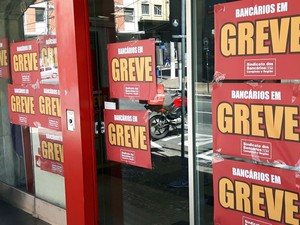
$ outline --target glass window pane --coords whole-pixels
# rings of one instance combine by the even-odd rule
[[[214,42],[213,32],[214,24],[214,16],[208,8],[213,8],[213,3],[206,1],[192,1],[193,12],[195,12],[193,19],[197,24],[192,41],[193,46],[192,49],[194,56],[192,62],[193,66],[192,70],[193,76],[193,84],[195,92],[192,94],[196,97],[194,99],[195,111],[193,112],[193,116],[195,127],[194,136],[195,144],[194,146],[195,150],[194,154],[195,166],[194,170],[196,171],[195,176],[195,224],[213,225],[213,207],[212,156],[213,143],[212,128],[211,93],[211,84],[214,72],[214,48],[213,50]]]
[[[0,160],[0,181],[29,193],[34,193],[33,170],[31,163],[32,161],[32,155],[30,147],[30,139],[28,127],[21,126],[17,124],[10,123],[11,119],[10,114],[12,107],[16,110],[20,108],[16,102],[9,100],[9,96],[11,81],[11,74],[10,45],[13,40],[22,40],[24,33],[22,21],[22,15],[21,11],[15,12],[6,7],[0,17],[0,82]]]
[[[44,17],[45,9],[43,8],[35,8],[35,12],[36,12],[35,16],[36,22],[42,22],[46,19]]]
[[[106,93],[102,90],[110,88],[109,84],[102,81],[103,78],[108,79],[107,67],[112,63],[103,52],[111,47],[107,48],[107,43],[132,46],[139,41],[149,40],[155,40],[151,46],[155,51],[156,68],[150,72],[156,76],[156,85],[161,84],[165,86],[166,100],[156,106],[154,104],[148,112],[145,106],[148,101],[122,98],[116,99],[116,109],[135,111],[142,110],[145,116],[143,120],[148,124],[152,123],[150,149],[152,169],[148,169],[132,165],[125,161],[119,162],[107,160],[107,154],[112,150],[105,143],[106,134],[97,133],[96,138],[97,165],[98,169],[99,224],[106,225],[116,224],[121,225],[189,225],[189,194],[188,171],[188,148],[185,144],[181,145],[181,135],[187,138],[187,123],[181,124],[181,104],[173,106],[172,102],[180,97],[178,78],[175,73],[179,73],[179,59],[176,53],[181,46],[172,39],[170,16],[171,9],[179,4],[169,5],[174,1],[160,0],[154,2],[145,0],[141,1],[128,0],[124,1],[114,1],[114,11],[105,10],[98,5],[99,1],[94,0],[90,11],[90,19],[97,22],[91,29],[91,46],[95,63],[94,66],[96,87],[95,98],[98,93]],[[147,54],[140,52],[131,54],[128,50],[134,50],[134,47],[130,48],[118,48],[121,52],[119,56],[123,61],[120,66],[121,76],[126,75],[125,62],[130,57],[128,74],[131,78],[136,77],[147,70],[143,58]],[[111,30],[111,21],[99,20],[98,15],[114,15],[115,30]],[[166,115],[157,111],[162,107],[168,108],[168,123],[164,124]],[[95,107],[96,122],[101,123],[102,111],[98,112]],[[121,151],[121,158],[126,150],[135,152],[135,149],[124,147]],[[96,106],[102,108],[101,99],[107,98],[101,94]],[[101,72],[101,68],[106,69],[106,73]],[[141,92],[148,92],[149,90],[145,88]],[[171,72],[171,63],[174,67]],[[113,90],[122,92],[121,87],[120,90]],[[110,35],[105,36],[105,32]],[[136,137],[141,136],[136,133]]]
[[[162,15],[162,6],[160,5],[154,5],[154,15],[160,15],[158,16]]]
[[[193,154],[195,164],[193,168],[195,172],[195,184],[194,188],[195,202],[195,214],[194,218],[197,225],[214,225],[214,213],[213,173],[212,167],[213,149],[213,129],[218,129],[212,126],[212,84],[215,71],[214,70],[214,4],[228,2],[228,0],[222,0],[217,2],[192,0],[191,6],[193,14],[192,15],[193,26],[192,37],[192,66],[191,70],[193,75],[192,77],[194,90],[192,94],[194,96],[193,105],[195,110],[192,115],[195,126],[193,131],[194,145],[195,152]]]
[[[125,22],[134,22],[134,9],[133,9],[128,8],[124,9],[124,14]]]
[[[41,199],[61,207],[65,207],[65,194],[63,168],[63,152],[60,122],[60,109],[59,82],[55,28],[55,12],[53,0],[47,1],[31,1],[33,5],[28,5],[24,2],[20,3],[15,2],[9,7],[5,7],[4,17],[0,16],[0,113],[1,117],[0,124],[0,167],[5,169],[0,171],[0,180],[23,191],[37,196]],[[36,99],[41,100],[38,108]]]
[[[144,15],[148,15],[149,13],[149,4],[142,4],[142,14]]]

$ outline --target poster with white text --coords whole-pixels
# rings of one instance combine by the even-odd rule
[[[213,85],[212,104],[212,122],[213,128],[213,148],[214,152],[226,155],[260,161],[279,164],[296,167],[300,167],[300,84],[264,83],[216,83]]]
[[[110,160],[123,163],[146,168],[152,168],[151,157],[151,150],[149,134],[148,116],[148,112],[145,110],[110,110],[106,109],[104,112],[104,116],[106,139],[106,143],[107,159]]]
[[[214,224],[223,225],[277,225],[284,224],[299,225],[300,221],[300,196],[299,192],[300,182],[300,171],[288,170],[231,160],[225,159],[213,158],[213,174],[214,196]]]

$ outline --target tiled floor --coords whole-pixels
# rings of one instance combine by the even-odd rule
[[[32,215],[28,214],[27,213],[8,204],[2,201],[0,201],[0,225],[49,225],[49,224],[42,221],[33,217]]]

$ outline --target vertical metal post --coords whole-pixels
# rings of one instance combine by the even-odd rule
[[[182,68],[181,91],[182,105],[181,109],[182,111],[181,130],[181,151],[182,163],[184,163],[185,151],[185,134],[184,127],[185,121],[184,117],[185,113],[185,101],[184,103],[185,95],[185,64],[186,59],[185,48],[185,42],[186,34],[185,36],[186,18],[186,0],[181,0],[181,40],[182,44],[181,48],[182,54]]]
[[[210,92],[209,87],[209,41],[207,37],[204,37],[203,40],[203,50],[205,51],[206,55],[206,71],[207,91],[209,95],[209,90]]]
[[[50,30],[49,22],[50,18],[49,13],[49,1],[47,1],[46,4],[46,19],[45,17],[46,21],[46,34],[50,34],[49,28]]]
[[[207,89],[209,95],[210,89],[209,84],[210,86],[209,81],[209,49],[207,49],[206,52],[206,69],[207,83]]]
[[[183,79],[182,71],[183,67],[182,62],[182,56],[183,58],[182,51],[182,43],[180,42],[177,43],[178,55],[178,84],[179,84],[178,86],[179,90],[182,90],[182,77]]]
[[[170,42],[170,67],[171,71],[170,74],[170,78],[173,79],[176,77],[175,74],[175,47],[174,42]]]

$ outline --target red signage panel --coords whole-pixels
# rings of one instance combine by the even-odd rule
[[[213,146],[214,152],[232,156],[267,162],[279,163],[291,166],[300,166],[300,97],[300,84],[262,83],[215,83],[213,86],[212,103],[213,127]]]
[[[36,123],[36,119],[35,96],[35,90],[30,86],[24,87],[20,85],[13,85],[9,84],[8,87],[8,98],[9,112],[10,122],[14,124],[26,126],[34,127]]]
[[[38,153],[40,153],[39,154],[35,156],[36,160],[36,165],[42,170],[57,174],[63,176],[64,174],[64,164],[63,166],[64,160],[63,148],[62,137],[62,133],[60,132],[47,129],[39,129],[39,137],[40,145]]]
[[[143,100],[149,100],[154,99],[156,92],[156,76],[155,53],[155,41],[153,38],[148,40],[140,40],[125,42],[108,44],[108,55],[109,71],[110,93],[110,98],[125,98]]]
[[[10,120],[11,123],[21,125],[33,127],[42,127],[55,130],[61,130],[61,112],[60,91],[58,86],[52,85],[29,85],[25,86],[21,85],[9,84],[8,87],[8,97]]]
[[[14,84],[33,84],[38,82],[40,78],[39,63],[40,65],[39,54],[38,40],[31,40],[29,41],[11,43],[10,48],[11,66],[12,78]]]
[[[60,93],[59,86],[57,85],[39,85],[39,86],[36,90],[35,97],[36,113],[36,117],[39,123],[39,126],[50,129],[57,130],[61,130],[61,106]]]
[[[214,159],[213,168],[214,204],[214,224],[227,225],[268,225],[291,224],[295,225],[300,223],[300,197],[299,193],[300,177],[299,171],[287,170],[255,164],[224,159]]]
[[[140,110],[104,110],[104,116],[106,137],[106,141],[107,159],[114,161],[132,165],[147,168],[152,168],[151,157],[151,150],[149,134],[148,117],[148,112]]]
[[[59,83],[58,59],[57,54],[57,43],[56,36],[54,35],[46,35],[42,36],[39,36],[38,38],[40,57],[40,83],[45,84],[49,84],[58,85]]]
[[[0,39],[0,78],[8,78],[10,77],[9,68],[9,55],[8,44],[8,40],[6,39]]]
[[[237,1],[229,3],[215,5],[215,72],[215,79],[299,79],[300,69],[298,63],[300,56],[300,44],[299,40],[300,36],[300,5],[298,1],[294,0],[283,1],[275,0],[255,0],[251,1]]]

